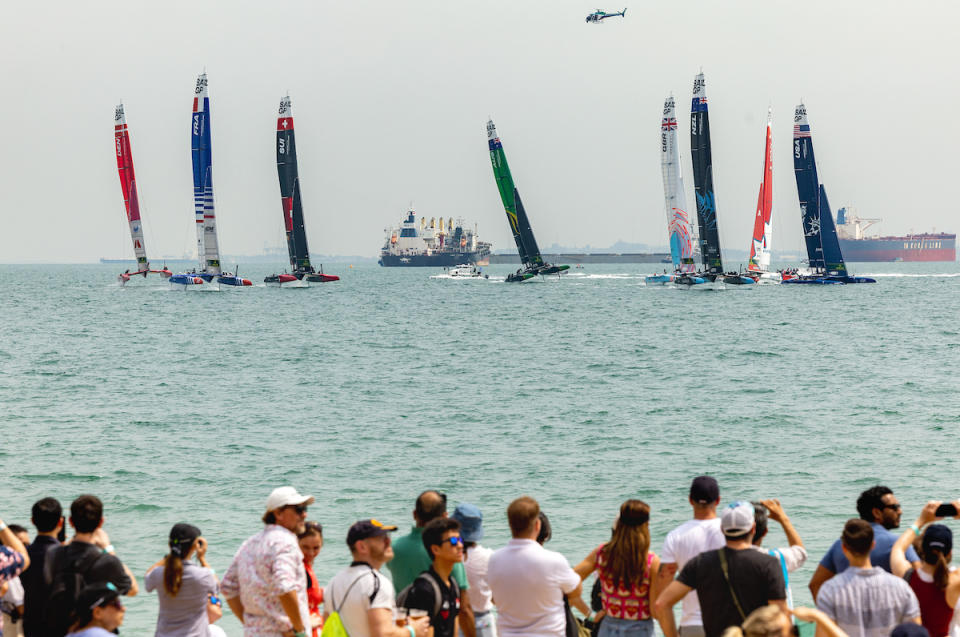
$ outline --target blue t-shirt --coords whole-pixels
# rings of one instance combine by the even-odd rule
[[[892,547],[899,536],[891,532],[878,523],[872,523],[875,545],[870,554],[870,561],[872,566],[877,566],[890,573],[890,555]],[[849,563],[842,550],[841,540],[837,539],[821,560],[820,565],[838,575],[849,567]],[[911,562],[919,561],[919,557],[913,547],[909,546],[905,553],[907,560]]]

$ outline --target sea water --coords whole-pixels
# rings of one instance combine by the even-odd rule
[[[117,266],[0,266],[0,411],[3,421],[1,518],[27,525],[32,502],[53,495],[66,506],[79,494],[94,493],[105,502],[105,526],[120,557],[138,577],[166,553],[169,528],[180,520],[198,525],[210,543],[208,558],[221,576],[242,541],[259,530],[266,497],[275,486],[291,485],[316,498],[308,517],[323,523],[326,543],[314,567],[324,583],[350,561],[344,537],[353,520],[372,517],[410,529],[414,499],[424,488],[442,489],[454,504],[470,501],[484,510],[485,546],[500,547],[509,537],[504,508],[524,493],[537,498],[554,526],[550,547],[576,563],[606,538],[621,501],[638,497],[650,504],[654,551],[670,529],[691,516],[687,496],[691,478],[705,472],[719,478],[722,504],[738,498],[780,498],[812,555],[792,581],[797,604],[811,603],[806,584],[817,562],[854,511],[859,491],[878,483],[890,485],[903,503],[905,527],[928,499],[958,498],[956,429],[960,416],[960,267],[956,264],[853,264],[857,275],[877,276],[878,284],[840,286],[759,286],[715,292],[644,286],[643,277],[656,267],[639,264],[595,265],[543,280],[504,285],[509,266],[489,266],[490,280],[431,279],[432,268],[327,267],[342,280],[301,289],[276,289],[258,284],[273,266],[243,268],[254,288],[172,287],[154,276],[117,285]],[[152,635],[157,609],[156,595],[143,592],[130,600],[123,634]],[[241,635],[239,624],[229,615],[221,622],[230,635]],[[785,536],[773,522],[768,544],[782,544]]]

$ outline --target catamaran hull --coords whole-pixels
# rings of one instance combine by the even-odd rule
[[[311,273],[303,275],[303,279],[309,283],[324,283],[328,282],[339,281],[341,277],[334,275],[329,275],[321,273]]]
[[[505,278],[505,282],[523,282],[531,279],[535,277],[537,273],[526,271],[525,272],[515,273],[510,274]]]
[[[297,277],[293,275],[284,273],[286,274],[272,275],[268,276],[264,278],[264,283],[269,284],[274,284],[281,287],[285,283],[290,283],[298,281]]]
[[[748,286],[752,286],[756,284],[756,281],[752,278],[748,276],[738,275],[728,275],[718,278],[723,284],[741,287]]]
[[[217,277],[217,282],[224,285],[240,287],[252,286],[252,282],[248,279],[245,279],[237,276],[227,275],[222,275]]]
[[[542,275],[559,274],[569,269],[571,267],[568,265],[556,265],[546,264],[537,269],[537,274]]]
[[[645,277],[645,281],[646,285],[651,286],[658,286],[656,285],[664,286],[673,281],[675,276],[673,275],[662,274],[664,275],[653,275]]]
[[[200,285],[204,283],[203,278],[194,274],[181,273],[181,274],[172,275],[168,278],[169,283],[179,285]]]
[[[814,276],[802,276],[793,279],[785,280],[783,284],[803,284],[826,285],[872,283],[876,283],[875,279],[867,277],[835,276],[824,276],[820,277]]]

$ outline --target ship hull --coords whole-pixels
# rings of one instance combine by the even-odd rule
[[[468,263],[483,265],[482,261],[490,256],[479,252],[435,252],[429,255],[425,254],[402,255],[382,254],[378,263],[384,267],[452,267]]]
[[[840,246],[845,260],[852,262],[956,262],[956,234],[925,234],[900,237],[892,237],[870,238],[858,240],[852,239],[840,239]]]

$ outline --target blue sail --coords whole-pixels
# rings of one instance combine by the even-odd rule
[[[842,255],[835,225],[824,187],[820,185],[819,191],[820,205],[820,230],[824,268],[828,276],[847,276],[848,274]]]

